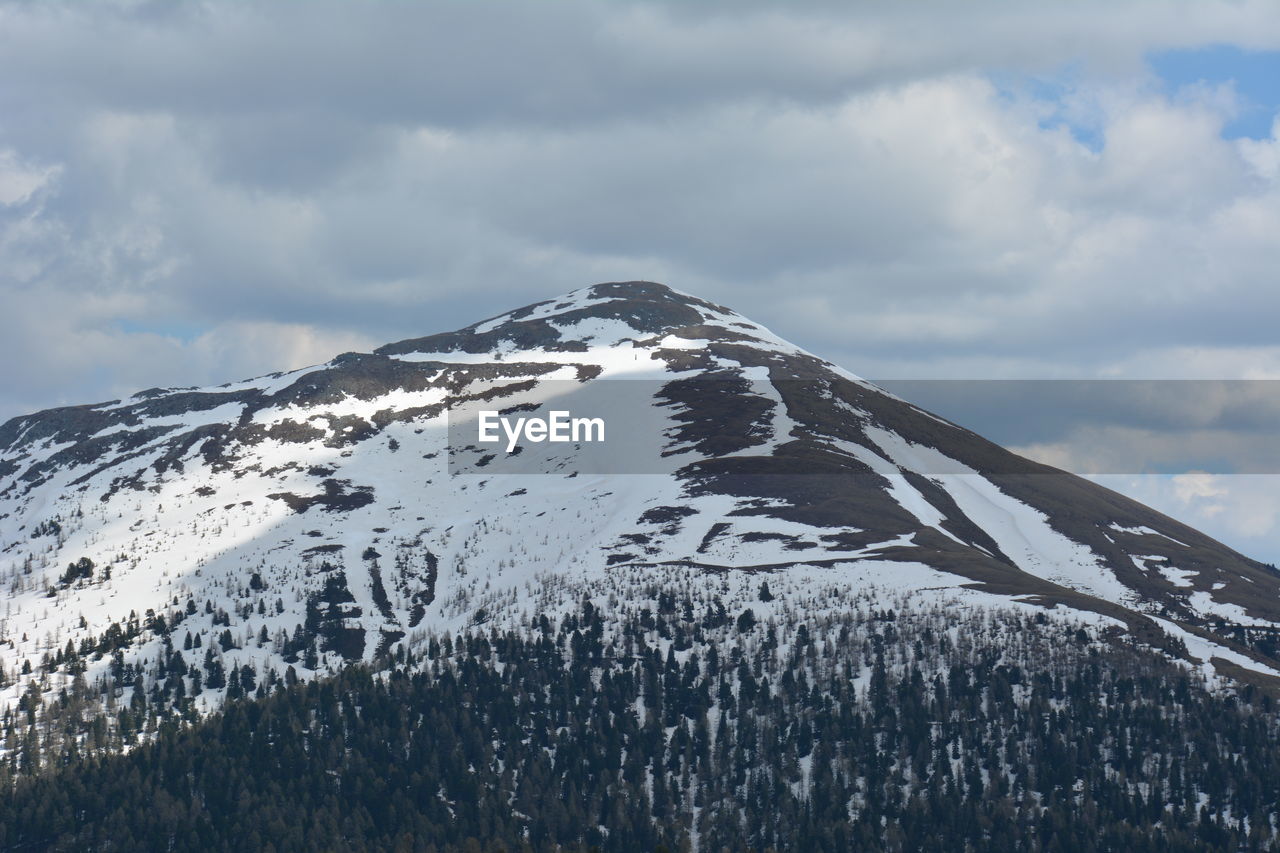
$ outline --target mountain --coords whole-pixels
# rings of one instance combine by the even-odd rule
[[[1274,687],[1280,674],[1274,633],[1280,622],[1280,575],[1187,526],[1084,479],[1026,460],[796,347],[729,309],[648,281],[598,284],[459,329],[339,356],[325,365],[209,388],[149,389],[126,400],[54,409],[10,420],[0,428],[0,581],[8,593],[0,631],[4,707],[16,709],[79,679],[110,710],[141,692],[162,690],[193,718],[250,689],[394,658],[445,632],[535,624],[539,617],[576,612],[585,597],[622,620],[656,604],[665,590],[694,590],[735,617],[785,621],[845,612],[851,603],[1024,611],[1079,626],[1097,640],[1140,644],[1217,675]],[[603,441],[497,443],[479,441],[482,410],[510,419],[567,411],[602,421]]]

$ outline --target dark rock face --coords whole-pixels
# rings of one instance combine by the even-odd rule
[[[285,502],[294,512],[305,513],[313,507],[318,507],[329,512],[345,512],[366,506],[374,501],[373,487],[367,486],[352,486],[350,482],[327,479],[323,481],[324,491],[315,495],[303,496],[292,493],[277,493],[267,496]]]

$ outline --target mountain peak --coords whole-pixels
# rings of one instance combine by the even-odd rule
[[[394,356],[415,353],[480,353],[514,349],[540,349],[550,351],[581,351],[626,340],[650,339],[667,335],[764,340],[777,343],[777,337],[728,308],[679,291],[661,283],[645,281],[599,283],[498,315],[453,332],[393,342],[375,350],[377,354]]]
[[[634,299],[655,301],[698,302],[704,304],[710,304],[688,294],[677,290],[663,283],[644,280],[634,280],[619,282],[604,282],[577,289],[566,296],[598,301],[622,299]]]
[[[560,297],[542,301],[490,319],[509,318],[519,319],[526,311],[532,313],[539,308],[559,313],[587,309],[616,310],[619,305],[627,305],[637,309],[643,306],[668,306],[671,310],[680,311],[680,307],[714,313],[720,315],[734,315],[732,310],[671,287],[662,283],[643,280],[599,283],[574,290]]]

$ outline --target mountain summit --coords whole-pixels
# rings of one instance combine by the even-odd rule
[[[519,624],[579,607],[585,596],[603,609],[642,609],[663,588],[710,588],[727,611],[765,619],[831,612],[851,595],[872,601],[1021,609],[1078,622],[1095,635],[1133,639],[1216,673],[1252,680],[1272,679],[1280,664],[1257,639],[1280,621],[1280,577],[1272,570],[1149,508],[1078,477],[1026,460],[805,352],[729,309],[648,281],[594,285],[459,329],[339,356],[327,364],[212,388],[152,389],[121,401],[55,409],[13,419],[0,428],[0,571],[9,593],[0,639],[4,672],[100,678],[181,651],[206,660],[197,709],[214,709],[231,688],[218,673],[252,670],[256,679],[304,677],[411,649],[431,635],[477,625]],[[479,409],[510,420],[576,408],[601,421],[603,442],[526,440],[515,453],[480,439],[476,419]],[[22,675],[3,692],[5,704],[17,702],[33,675]]]

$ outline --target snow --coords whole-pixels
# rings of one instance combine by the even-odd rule
[[[897,503],[917,518],[922,525],[933,527],[954,539],[956,538],[942,528],[943,514],[927,501],[922,494],[909,483],[898,466],[888,458],[856,443],[845,440],[829,440],[830,444],[859,460],[874,472],[888,481],[890,494]]]
[[[1136,601],[1136,593],[1121,583],[1089,548],[1068,538],[1054,530],[1043,513],[1003,493],[999,488],[977,472],[929,447],[911,444],[895,434],[870,425],[865,432],[888,457],[901,466],[924,472],[943,472],[931,478],[947,491],[960,509],[992,538],[1003,553],[1025,572],[1108,601],[1123,603]]]
[[[1194,580],[1198,577],[1198,573],[1182,569],[1172,566],[1161,566],[1160,571],[1164,578],[1174,585],[1187,588],[1191,587]]]
[[[1168,564],[1169,558],[1163,555],[1137,555],[1131,554],[1129,556],[1135,567],[1144,573],[1154,571],[1175,587],[1190,588],[1199,576],[1198,572],[1183,569]]]
[[[586,342],[601,346],[612,347],[626,340],[635,339],[640,333],[623,321],[612,318],[592,318],[588,317],[567,324],[551,323],[553,327],[562,332],[567,338]]]
[[[103,429],[91,435],[91,439],[102,438],[113,435],[123,436],[145,429],[168,427],[172,428],[183,427],[188,429],[196,427],[237,420],[245,405],[238,403],[226,403],[207,409],[188,412],[181,415],[160,416],[148,418],[136,425],[126,426],[117,425]]]
[[[1269,627],[1274,627],[1274,623],[1248,615],[1246,611],[1238,605],[1232,603],[1215,601],[1210,592],[1202,591],[1195,591],[1188,596],[1188,604],[1197,612],[1206,618],[1220,618],[1235,624]]]
[[[1170,540],[1183,547],[1189,547],[1184,543],[1164,533],[1162,533],[1146,526],[1140,526],[1126,527],[1114,522],[1108,526],[1114,531],[1138,535],[1156,535]]]
[[[1200,666],[1202,673],[1212,681],[1220,681],[1220,677],[1210,660],[1215,657],[1221,658],[1251,670],[1263,672],[1269,675],[1280,676],[1280,671],[1262,664],[1223,646],[1214,643],[1190,632],[1169,620],[1157,617],[1152,617],[1168,635],[1183,640],[1188,651],[1201,661]]]

